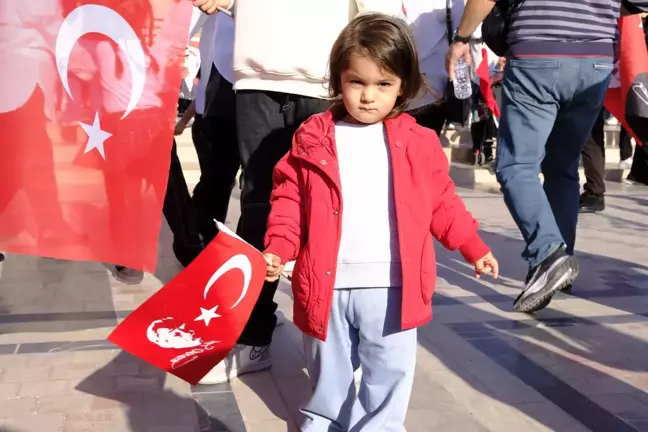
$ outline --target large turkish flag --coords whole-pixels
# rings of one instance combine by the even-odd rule
[[[605,106],[611,114],[615,116],[634,137],[639,145],[648,142],[648,53],[641,19],[639,15],[632,15],[619,19],[619,40],[617,57],[618,57],[614,72],[613,81],[605,99]]]
[[[2,0],[0,18],[0,250],[66,259],[109,262],[148,271],[155,269],[161,213],[168,175],[173,127],[192,7],[190,1],[168,0],[40,0],[36,1]]]
[[[195,384],[231,351],[247,322],[261,290],[265,276],[267,264],[262,254],[219,224],[220,232],[216,237],[192,263],[169,283],[129,315],[113,332],[108,339],[130,353],[150,363],[191,383]]]

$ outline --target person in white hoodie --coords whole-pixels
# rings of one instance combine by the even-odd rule
[[[402,0],[194,0],[193,4],[207,13],[232,13],[235,19],[235,40],[233,64],[236,96],[236,116],[239,150],[245,177],[241,197],[241,217],[238,228],[238,234],[258,249],[263,250],[266,224],[270,209],[270,195],[272,188],[272,172],[277,162],[291,148],[293,135],[302,122],[312,115],[326,110],[329,104],[326,80],[328,57],[334,42],[341,31],[357,14],[366,11],[377,11],[402,16]],[[224,382],[240,374],[269,368],[272,364],[269,349],[276,320],[275,313],[277,306],[273,299],[278,283],[265,283],[256,305],[235,349],[204,381],[211,383]]]
[[[447,12],[449,7],[452,30],[458,27],[464,8],[464,0],[402,0],[402,7],[415,38],[418,51],[420,68],[428,84],[428,90],[409,106],[409,111],[416,119],[419,124],[434,130],[439,135],[448,117],[444,100],[444,94],[448,81],[448,75],[445,69],[445,57],[452,35],[448,36],[447,25]]]

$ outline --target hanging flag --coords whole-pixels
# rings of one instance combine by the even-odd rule
[[[648,141],[648,53],[641,18],[638,14],[624,17],[619,20],[619,39],[617,57],[617,62],[614,69],[612,83],[605,100],[605,106],[611,114],[619,120],[622,124],[635,138],[639,146]]]
[[[190,1],[160,0],[103,0],[100,5],[90,1],[46,0],[27,2],[20,0],[2,0],[0,11],[0,130],[0,250],[18,253],[74,260],[103,261],[152,272],[156,267],[158,237],[169,167],[177,99],[192,7]]]
[[[486,107],[497,119],[500,115],[500,110],[495,98],[492,87],[492,83],[490,73],[490,61],[487,49],[484,46],[481,50],[481,54],[480,58],[474,60],[477,61],[476,74],[479,78],[479,83],[480,91]]]
[[[219,224],[220,233],[191,264],[170,282],[134,311],[113,331],[108,340],[134,355],[194,385],[225,357],[235,345],[247,322],[261,290],[266,274],[266,261],[261,253]]]

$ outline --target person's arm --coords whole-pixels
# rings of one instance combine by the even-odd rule
[[[495,4],[494,0],[468,0],[456,35],[463,38],[470,38],[477,28],[484,20],[492,10]],[[458,41],[454,41],[449,48],[446,57],[446,67],[450,80],[454,80],[455,76],[454,70],[456,62],[462,57],[467,64],[471,64],[470,49],[470,44]]]
[[[492,10],[496,2],[492,0],[467,0],[463,15],[457,32],[458,35],[464,37],[470,37],[484,20]]]
[[[220,11],[219,10],[227,11],[231,12],[234,6],[235,0],[193,0],[193,5],[198,8],[206,14],[210,15]]]
[[[302,202],[298,176],[301,162],[290,153],[281,159],[276,166],[273,173],[273,189],[270,200],[271,210],[268,218],[265,239],[266,248],[264,252],[278,257],[281,264],[295,260],[302,249],[306,232],[305,223],[306,219]]]
[[[489,253],[490,249],[483,241],[478,233],[478,223],[466,208],[462,200],[456,193],[456,187],[449,173],[449,164],[436,133],[429,131],[430,137],[426,140],[432,147],[434,152],[430,175],[430,184],[434,186],[435,195],[431,198],[434,205],[430,227],[430,231],[434,238],[449,250],[459,250],[464,258],[468,263],[475,264]]]

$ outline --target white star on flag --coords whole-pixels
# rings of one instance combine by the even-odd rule
[[[194,320],[195,321],[200,321],[200,320],[204,321],[206,326],[209,326],[210,322],[212,319],[222,317],[216,313],[216,309],[218,308],[218,305],[208,310],[201,307],[201,315]]]
[[[88,136],[88,141],[84,153],[85,154],[96,148],[99,153],[105,161],[104,141],[111,137],[113,135],[101,129],[100,121],[98,112],[96,113],[93,124],[91,125],[79,122],[79,123],[84,130]]]

